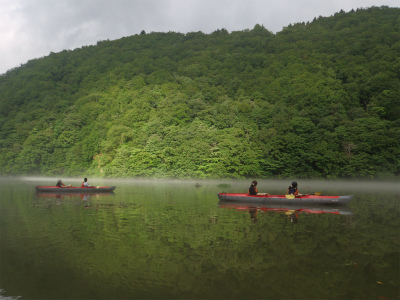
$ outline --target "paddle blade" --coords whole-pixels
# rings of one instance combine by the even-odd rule
[[[314,193],[314,195],[320,196],[321,194],[321,192],[318,192]]]
[[[295,195],[286,195],[284,196],[288,199],[295,199]]]

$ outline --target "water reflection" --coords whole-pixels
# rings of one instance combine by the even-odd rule
[[[18,296],[16,297],[14,296],[3,296],[4,293],[5,295],[6,291],[0,288],[0,300],[16,300],[22,297]]]
[[[258,212],[264,213],[271,212],[279,213],[286,216],[290,219],[292,223],[298,223],[299,215],[304,214],[328,214],[349,215],[353,215],[352,211],[349,207],[345,206],[308,205],[284,204],[262,204],[255,202],[244,202],[220,201],[219,204],[219,208],[223,208],[228,209],[239,211],[248,211],[252,222],[257,222],[257,216]]]
[[[388,190],[377,193],[358,192],[354,201],[345,207],[321,206],[279,206],[270,204],[218,202],[215,196],[220,190],[216,183],[208,184],[202,182],[202,187],[196,188],[195,183],[180,182],[116,182],[118,189],[115,195],[68,195],[34,194],[34,188],[39,182],[24,185],[15,180],[2,184],[0,180],[0,266],[0,288],[6,290],[0,296],[8,297],[20,294],[22,299],[377,299],[382,296],[392,300],[399,296],[399,195]],[[323,191],[327,194],[342,194],[341,185]],[[245,183],[232,185],[231,190],[245,190],[249,186]],[[321,190],[311,186],[308,190]],[[269,189],[271,193],[280,191]]]
[[[84,205],[84,208],[89,208],[92,200],[100,200],[113,199],[115,195],[113,191],[108,193],[69,193],[71,194],[65,193],[35,193],[34,201],[32,206],[41,207],[48,207],[57,206],[63,204],[67,204]]]
[[[83,200],[98,199],[107,197],[116,195],[113,191],[108,193],[56,193],[36,193],[35,196],[36,200],[74,200],[78,199]]]

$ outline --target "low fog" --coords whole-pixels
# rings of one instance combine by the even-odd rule
[[[229,185],[229,188],[224,188],[224,191],[231,192],[240,192],[247,189],[250,185],[252,180],[258,180],[258,188],[260,192],[264,192],[280,190],[286,190],[292,181],[297,181],[300,193],[311,193],[321,191],[324,195],[324,191],[332,191],[345,192],[349,194],[356,192],[371,192],[375,191],[400,193],[400,185],[398,179],[388,180],[370,180],[348,179],[334,179],[330,180],[324,179],[317,180],[305,179],[259,179],[255,178],[238,180],[232,179],[217,179],[213,180],[193,179],[182,180],[174,179],[150,179],[146,178],[140,179],[93,178],[88,178],[88,182],[94,185],[117,185],[137,184],[148,185],[177,185],[200,186],[200,188],[214,188],[222,184]],[[0,178],[0,181],[21,181],[22,184],[37,185],[55,185],[59,178],[66,184],[79,185],[83,182],[83,178],[71,177],[46,177],[28,176],[24,177]]]

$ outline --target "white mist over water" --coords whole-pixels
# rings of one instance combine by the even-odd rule
[[[329,191],[333,190],[342,193],[351,194],[355,192],[372,192],[377,191],[381,192],[400,193],[400,180],[367,180],[351,179],[345,180],[341,179],[335,180],[313,180],[307,179],[303,180],[281,179],[254,179],[258,181],[258,187],[260,191],[281,190],[283,194],[292,181],[297,181],[300,193],[311,193],[321,191]],[[245,179],[241,180],[229,179],[218,179],[214,180],[192,179],[183,180],[175,179],[156,179],[146,178],[138,179],[92,178],[88,178],[89,183],[93,185],[101,185],[105,186],[114,185],[118,186],[118,184],[125,185],[131,183],[140,183],[146,185],[150,185],[154,184],[161,185],[189,185],[205,187],[214,187],[220,184],[226,184],[230,185],[229,192],[240,192],[247,189],[253,179]],[[28,184],[55,185],[58,179],[62,179],[63,183],[75,186],[79,185],[83,182],[83,178],[69,177],[20,177],[10,178],[8,177],[0,178],[0,181],[17,180]]]

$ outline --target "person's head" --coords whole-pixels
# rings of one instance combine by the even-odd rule
[[[297,187],[298,183],[297,185],[297,182],[293,181],[295,182],[292,182],[292,187]]]
[[[252,186],[256,186],[257,185],[257,181],[253,180],[255,181],[252,181]]]
[[[56,182],[61,183],[63,181],[60,179]]]
[[[84,182],[87,182],[87,178],[84,178]]]

